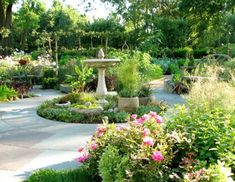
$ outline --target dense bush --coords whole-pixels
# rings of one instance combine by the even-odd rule
[[[118,68],[117,77],[119,85],[118,84],[119,89],[118,90],[118,94],[123,97],[133,97],[137,96],[138,85],[140,78],[139,71],[138,73],[137,67],[137,63],[138,62],[129,60],[130,61],[123,62]],[[126,76],[126,73],[128,73],[128,76]]]
[[[166,58],[161,58],[155,59],[157,58],[152,59],[152,63],[158,65],[160,65],[163,71],[163,74],[167,75],[171,74],[175,74],[180,73],[181,69],[181,67],[185,66],[189,66],[187,65],[191,64],[192,60],[186,59],[176,59],[170,58],[164,57]]]
[[[233,111],[235,110],[235,88],[233,84],[234,82],[234,78],[228,82],[221,81],[219,78],[220,68],[216,67],[215,68],[207,67],[206,70],[203,70],[203,75],[201,76],[205,76],[208,78],[206,79],[199,80],[192,85],[188,98],[188,102],[190,106],[195,107],[200,107],[205,106],[211,109],[212,110],[219,108],[224,110]]]
[[[155,112],[159,114],[163,114],[167,109],[168,107],[165,103],[161,103],[157,104],[152,103],[152,104],[144,106],[142,106],[138,107],[137,112],[136,110],[136,114],[140,116],[146,114],[144,113],[149,113],[151,111]]]
[[[46,101],[42,105],[41,104],[37,110],[37,114],[42,117],[52,120],[62,121],[65,122],[74,123],[78,123],[84,120],[84,116],[81,114],[74,112],[69,111],[65,108],[57,107],[55,105],[55,101]]]
[[[3,102],[15,99],[16,97],[17,99],[17,95],[18,95],[16,91],[12,88],[7,87],[9,86],[4,85],[0,85],[0,102]]]
[[[139,118],[135,115],[131,116],[135,119],[128,124],[130,125],[124,126],[104,125],[99,127],[89,143],[89,154],[80,148],[80,156],[78,157],[78,161],[85,162],[85,166],[91,171],[94,176],[100,175],[104,181],[111,181],[115,179],[119,181],[131,180],[132,181],[146,181],[146,176],[149,181],[165,181],[169,180],[169,176],[172,172],[169,166],[174,155],[173,145],[177,145],[178,142],[172,136],[165,133],[161,125],[163,121],[156,113],[152,112]]]
[[[80,168],[72,170],[62,171],[58,171],[50,169],[39,170],[32,175],[26,180],[23,182],[79,182],[85,182],[89,181],[98,182],[101,180],[99,178],[97,179],[92,178],[89,171],[84,168],[85,167],[80,167]]]
[[[151,64],[151,56],[147,53],[143,53],[139,51],[110,51],[107,56],[107,57],[112,58],[119,58],[123,64],[127,63],[131,60],[137,63],[137,68],[142,78],[142,80],[147,80],[147,81],[161,78],[163,73],[161,67]],[[112,73],[112,74],[116,75],[116,68],[115,68],[108,71]]]
[[[208,50],[206,49],[195,49],[197,50],[193,50],[193,56],[195,59],[199,59],[203,58],[203,57],[208,55]]]
[[[184,19],[174,18],[172,18],[165,16],[161,17],[158,17],[154,19],[154,24],[157,29],[157,32],[161,32],[158,34],[162,35],[159,37],[160,41],[159,41],[160,46],[164,48],[167,47],[172,49],[173,48],[177,48],[185,45],[188,37],[189,30],[189,26],[188,22]]]
[[[58,84],[58,78],[57,78],[54,70],[52,69],[46,69],[43,74],[42,83],[42,87],[45,89],[53,89],[57,88]]]
[[[235,117],[234,113],[230,114],[222,109],[211,109],[204,107],[194,107],[194,109],[188,109],[184,107],[179,107],[175,112],[176,114],[171,117],[169,122],[167,128],[171,131],[175,129],[180,131],[186,133],[186,136],[191,142],[190,146],[182,146],[182,153],[189,152],[194,152],[196,160],[204,161],[206,165],[215,163],[219,160],[221,161],[225,161],[227,165],[232,166],[235,171],[235,165],[234,161],[235,157],[235,139],[234,141],[235,133],[235,123],[234,121]]]

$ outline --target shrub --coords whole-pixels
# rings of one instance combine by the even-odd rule
[[[98,182],[102,181],[98,178],[97,179],[93,179],[88,171],[83,167],[79,167],[78,169],[68,170],[58,171],[50,169],[46,169],[40,170],[31,175],[28,179],[23,182],[77,182],[77,181],[81,182],[85,182],[90,181]]]
[[[189,105],[193,107],[197,106],[200,107],[204,105],[205,105],[212,110],[218,108],[224,109],[225,110],[234,111],[235,109],[235,87],[229,83],[221,81],[218,78],[219,68],[207,68],[204,73],[207,78],[208,79],[199,80],[192,85],[189,95],[187,100],[188,100]]]
[[[169,181],[172,171],[169,167],[174,156],[174,152],[173,146],[178,146],[177,142],[183,142],[183,138],[181,141],[179,139],[176,141],[173,135],[165,133],[161,124],[163,121],[161,117],[154,112],[150,112],[150,113],[139,118],[135,115],[132,116],[133,120],[127,126],[118,126],[105,124],[97,128],[96,134],[94,135],[89,143],[89,149],[88,153],[81,147],[79,148],[79,152],[78,162],[84,162],[85,167],[92,173],[94,177],[100,174],[104,181],[109,181],[115,178],[121,181],[146,181],[146,177],[150,181]],[[180,134],[178,133],[174,135],[180,136]]]
[[[119,95],[125,97],[133,97],[137,95],[137,91],[139,79],[139,74],[137,68],[137,63],[134,61],[128,61],[121,64],[118,69],[117,77],[119,84],[120,91],[119,89]],[[126,73],[128,73],[128,76],[126,76]]]
[[[150,87],[151,86],[145,86],[145,85],[141,87],[138,92],[138,96],[141,97],[150,97],[152,95],[152,91]]]
[[[86,65],[82,64],[79,66],[75,65],[74,70],[74,75],[67,75],[66,83],[69,83],[72,87],[74,91],[80,92],[84,92],[85,90],[86,85],[91,81],[92,73],[93,75],[93,70],[92,68],[88,68]]]
[[[52,69],[46,69],[45,71],[44,69],[43,78],[52,78],[56,76],[56,74],[54,70]]]
[[[69,111],[67,109],[63,108],[46,108],[42,108],[42,107],[37,110],[38,115],[44,117],[48,119],[53,120],[61,121],[71,123],[79,123],[83,121],[84,119],[84,118],[83,114],[78,113]]]
[[[162,77],[163,73],[163,72],[160,66],[156,65],[152,65],[151,62],[151,57],[150,55],[146,53],[142,53],[138,51],[134,52],[131,59],[135,60],[137,62],[138,66],[137,68],[141,76],[142,80],[147,81],[155,79],[158,79]]]
[[[205,107],[198,107],[196,106],[192,109],[187,109],[183,106],[178,108],[175,112],[174,116],[171,117],[169,122],[167,122],[167,127],[170,131],[174,129],[179,130],[186,133],[187,137],[192,141],[191,146],[190,145],[186,151],[187,146],[182,146],[182,152],[192,152],[196,154],[196,159],[210,163],[215,163],[219,160],[226,161],[230,165],[234,165],[234,160],[235,140],[234,142],[235,132],[234,113],[230,114],[222,110],[217,108],[212,110]]]
[[[56,103],[58,102],[58,99],[54,99],[52,100],[46,101],[39,106],[37,110],[37,114],[40,116],[48,119],[60,121],[72,123],[78,123],[84,121],[84,115],[80,114],[81,113],[72,112],[66,109],[67,108],[56,107],[55,104]]]
[[[208,50],[206,49],[195,49],[197,50],[193,50],[193,56],[195,59],[199,59],[203,58],[203,57],[208,55]]]
[[[154,79],[158,79],[162,77],[163,72],[160,66],[155,66],[152,64],[151,63],[151,56],[147,53],[143,53],[139,51],[114,51],[116,52],[110,51],[112,52],[108,53],[107,57],[115,58],[119,58],[121,61],[121,63],[129,62],[130,60],[134,61],[137,65],[137,69],[139,72],[143,81],[143,79],[148,81]],[[113,69],[109,69],[109,72],[113,74],[114,75],[116,75],[116,68],[111,68]]]
[[[129,121],[130,115],[129,113],[121,111],[122,112],[104,112],[103,115],[108,117],[109,122],[112,123],[124,123],[128,121]]]
[[[45,89],[55,89],[58,85],[58,79],[55,77],[51,78],[43,78],[42,83],[42,87]]]
[[[99,162],[99,169],[100,175],[102,178],[104,182],[117,181],[122,181],[125,177],[126,179],[126,166],[128,166],[129,160],[129,156],[127,156],[123,157],[119,155],[119,149],[116,147],[110,145],[105,148],[104,153],[103,153]],[[113,160],[110,160],[111,159]]]
[[[168,106],[167,105],[163,103],[158,103],[160,104],[152,104],[144,106],[139,106],[136,112],[137,115],[141,115],[139,116],[146,114],[144,113],[149,113],[151,111],[161,114],[162,114],[166,111]]]
[[[78,93],[70,93],[68,94],[67,94],[64,96],[60,98],[59,99],[59,103],[65,103],[69,101],[72,103],[70,104],[73,104],[80,103],[80,99],[81,95]]]
[[[163,74],[167,75],[172,74],[179,73],[181,69],[182,66],[188,66],[192,61],[188,59],[175,59],[164,57],[166,58],[163,58],[153,59],[152,62],[157,65],[160,65],[163,71]]]
[[[3,102],[12,100],[16,98],[17,98],[17,93],[14,89],[9,87],[5,85],[0,85],[0,102]]]
[[[180,48],[175,50],[173,53],[175,58],[188,58],[192,57],[192,49],[188,47],[183,47],[185,48]]]

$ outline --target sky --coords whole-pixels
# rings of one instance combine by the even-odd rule
[[[79,1],[82,1],[80,0],[63,0],[63,3],[66,5],[70,5],[75,8],[78,9],[81,14],[86,14],[86,15],[90,21],[91,20],[98,18],[106,18],[109,14],[109,13],[113,11],[113,8],[109,5],[103,3],[99,0],[97,0],[91,1],[92,3],[92,8],[90,11],[86,12],[85,13],[86,7],[85,9],[86,3],[80,4],[79,6]],[[40,0],[43,1],[45,3],[47,8],[50,8],[53,2],[53,0]],[[14,9],[15,10],[20,7],[19,3]],[[89,2],[90,0],[85,0],[85,2]]]

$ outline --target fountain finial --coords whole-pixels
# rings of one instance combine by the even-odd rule
[[[104,56],[104,52],[102,48],[98,51],[97,56],[97,58],[100,59],[104,59],[105,55]]]

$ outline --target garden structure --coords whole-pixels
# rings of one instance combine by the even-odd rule
[[[139,182],[235,182],[235,12],[235,2],[230,0],[193,1],[185,0],[157,1],[153,0],[127,0],[123,1],[113,0],[87,0],[69,1],[55,0],[51,1],[35,0],[0,0],[0,181],[7,182],[102,182]]]

